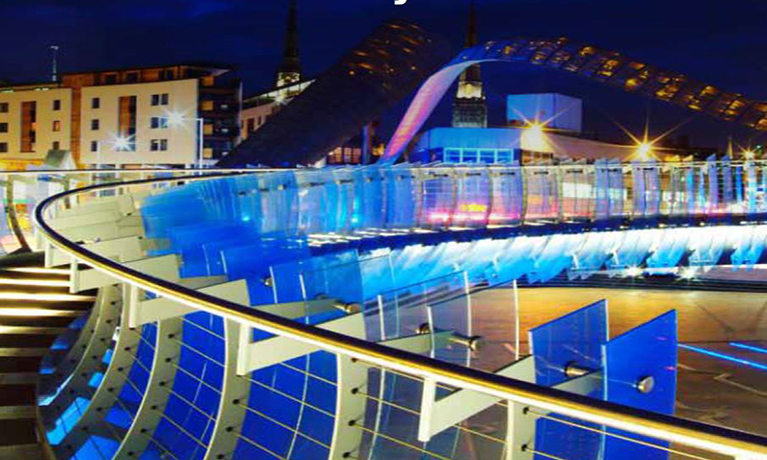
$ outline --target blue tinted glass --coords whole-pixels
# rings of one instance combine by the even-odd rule
[[[671,311],[615,338],[604,346],[604,388],[605,396],[608,401],[665,414],[673,414],[676,394],[677,344],[677,311]],[[637,444],[606,435],[605,440],[605,459],[618,458],[622,460],[639,459],[664,459],[668,457],[668,453],[662,450]],[[638,436],[617,430],[608,429],[608,431],[668,448],[668,443],[654,439]],[[654,381],[653,388],[647,393],[640,391],[637,383],[651,377]]]

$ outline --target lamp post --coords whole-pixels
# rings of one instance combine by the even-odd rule
[[[175,127],[183,126],[186,121],[193,120],[196,122],[197,134],[197,151],[195,165],[197,169],[202,169],[204,142],[204,118],[188,118],[179,113],[174,112],[165,117],[169,125]]]

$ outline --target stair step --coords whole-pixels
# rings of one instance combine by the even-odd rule
[[[16,445],[0,446],[0,460],[17,460],[21,459],[28,460],[45,460],[46,458],[42,445],[36,444],[23,444],[21,445]]]
[[[76,311],[56,310],[52,312],[61,314],[58,316],[6,316],[2,315],[2,310],[0,310],[0,326],[8,326],[8,327],[32,325],[47,328],[65,328],[69,326],[75,318],[88,313],[82,310]],[[66,313],[72,313],[67,316]]]
[[[33,419],[23,419],[21,420],[0,420],[0,446],[8,446],[31,445],[38,443],[37,436],[37,422]],[[25,459],[28,457],[16,457]]]
[[[0,357],[0,375],[12,375],[18,373],[24,373],[39,372],[41,359],[40,357]]]
[[[41,358],[50,352],[49,347],[23,348],[14,348],[6,347],[4,348],[0,348],[0,357],[39,357]]]
[[[72,294],[66,293],[34,293],[11,291],[0,291],[0,300],[5,301],[28,302],[47,303],[72,303],[93,302],[95,297],[87,295]]]
[[[19,325],[4,325],[0,320],[0,334],[21,335],[38,335],[57,336],[62,334],[68,330],[67,326],[59,327],[43,326],[37,325],[33,326]],[[38,324],[37,320],[32,323]]]
[[[37,409],[35,405],[23,405],[19,406],[4,406],[0,407],[0,420],[13,420],[32,419],[36,419],[37,415]]]
[[[74,308],[78,306],[67,305],[63,307],[57,308],[51,305],[43,306],[21,306],[15,305],[13,306],[0,306],[0,324],[5,324],[4,321],[16,321],[23,318],[24,324],[28,324],[31,318],[36,322],[41,318],[65,318],[69,320],[68,324],[75,318],[87,313],[87,309],[81,308]]]
[[[4,282],[2,278],[0,278],[0,292],[9,292],[32,293],[61,294],[66,294],[70,292],[68,286],[63,286],[35,285],[30,283],[26,284],[16,284]]]
[[[57,337],[49,334],[45,335],[37,334],[23,334],[3,333],[2,328],[0,328],[0,353],[4,350],[21,350],[41,348],[48,349]]]
[[[0,385],[35,385],[39,378],[39,374],[36,370],[32,372],[0,373]],[[37,365],[39,368],[39,360],[37,360]]]
[[[36,385],[0,385],[0,406],[9,406],[32,405],[36,404]],[[2,432],[0,429],[0,435]]]
[[[10,300],[0,299],[0,316],[8,315],[13,316],[18,316],[12,313],[21,309],[44,310],[68,310],[72,311],[81,310],[89,310],[93,305],[92,301],[61,302],[49,301],[21,300]],[[39,316],[51,316],[44,313],[40,313]],[[25,316],[36,316],[39,314],[27,314]]]
[[[49,269],[29,267],[27,268],[22,268],[0,269],[0,278],[13,279],[31,279],[45,281],[68,281],[70,276],[69,270],[61,270],[51,271]]]

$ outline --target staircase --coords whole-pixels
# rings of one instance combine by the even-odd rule
[[[85,315],[93,304],[93,297],[80,295],[74,296],[69,294],[69,276],[66,270],[42,268],[42,256],[27,257],[15,262],[1,259],[0,272],[0,460],[11,459],[37,460],[46,458],[44,445],[38,430],[36,398],[36,387],[43,358],[60,335],[65,332],[74,320]],[[61,355],[66,351],[64,346]],[[57,352],[53,352],[54,360]]]

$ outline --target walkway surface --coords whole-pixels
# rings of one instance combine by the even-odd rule
[[[631,289],[565,288],[529,288],[519,290],[521,326],[521,352],[528,353],[527,332],[530,328],[547,322],[595,301],[607,298],[609,307],[610,337],[616,336],[671,309],[677,309],[679,316],[679,338],[681,342],[767,366],[767,354],[735,348],[729,342],[746,342],[750,345],[767,348],[767,295],[760,293],[748,293]],[[710,423],[767,435],[767,426],[764,422],[767,411],[767,371],[755,369],[691,351],[679,349],[679,361],[677,415]],[[475,318],[481,318],[474,323],[475,333],[484,336],[488,343],[478,364],[484,369],[491,370],[507,364],[513,357],[513,291],[509,289],[496,289],[477,293],[472,299]]]

